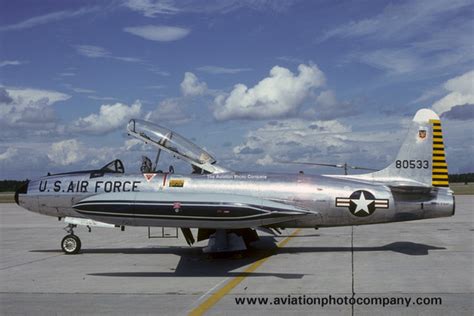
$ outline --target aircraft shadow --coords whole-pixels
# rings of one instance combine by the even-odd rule
[[[267,257],[280,254],[321,253],[348,252],[367,252],[388,251],[413,256],[428,255],[430,250],[442,250],[446,248],[404,241],[400,241],[377,247],[295,247],[286,246],[280,249],[276,245],[275,239],[271,236],[262,236],[258,242],[254,243],[252,248],[242,253],[213,256],[202,253],[201,247],[157,247],[135,248],[106,248],[86,249],[82,250],[82,254],[138,254],[143,255],[172,254],[180,257],[178,265],[170,271],[158,272],[147,272],[139,271],[90,273],[91,276],[114,277],[233,277],[260,277],[271,276],[284,279],[300,279],[306,274],[300,273],[288,273],[254,272],[250,273],[234,271]],[[32,250],[32,252],[62,252],[59,250]]]
[[[300,235],[296,235],[280,234],[282,235],[277,235],[277,237],[282,238],[290,237],[295,238],[314,237],[319,237],[322,235],[318,234],[310,234]],[[262,237],[261,235],[260,238]]]
[[[201,267],[200,273],[193,273],[189,272],[185,273],[159,272],[126,272],[104,273],[92,273],[87,275],[92,276],[115,277],[260,277],[271,276],[284,279],[301,279],[305,274],[277,273],[264,273],[254,272],[250,273],[242,272],[234,272],[224,271],[221,273],[212,272],[211,274],[203,272]]]
[[[285,253],[293,254],[300,253],[304,253],[347,252],[365,252],[390,251],[412,256],[428,255],[430,250],[445,250],[446,248],[417,243],[406,241],[400,241],[381,246],[368,247],[296,247],[286,246],[282,248],[277,248],[275,238],[271,236],[260,236],[260,240],[254,243],[250,249],[242,253],[237,254],[225,254],[212,257],[202,253],[201,247],[173,246],[150,247],[136,248],[105,248],[85,249],[81,250],[81,254],[172,254],[187,257],[193,257],[197,260],[203,260],[201,258],[223,260],[228,259],[235,260],[239,257],[252,258],[258,258],[257,260],[263,256]],[[42,250],[32,250],[29,252],[50,253],[62,253],[61,249],[46,249]]]
[[[383,246],[373,247],[304,247],[288,247],[278,248],[275,253],[288,253],[292,254],[301,253],[333,252],[366,252],[389,251],[395,252],[407,255],[417,256],[424,255],[428,255],[430,250],[444,250],[447,248],[433,246],[422,244],[403,241],[388,244]]]
[[[256,246],[244,252],[229,254],[210,255],[202,253],[201,248],[195,248],[175,247],[174,249],[160,248],[153,248],[151,253],[171,253],[180,256],[180,260],[174,271],[164,272],[113,272],[93,273],[88,275],[95,276],[120,277],[221,277],[262,277],[271,276],[284,279],[300,279],[305,275],[300,273],[288,273],[254,272],[251,273],[234,271],[275,254],[276,247],[274,238],[270,237],[259,241]],[[83,253],[91,253],[89,251]]]

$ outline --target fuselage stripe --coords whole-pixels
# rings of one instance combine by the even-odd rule
[[[282,214],[278,212],[270,213],[259,214],[244,216],[222,217],[197,216],[179,215],[167,215],[131,213],[102,212],[100,211],[89,211],[79,210],[78,212],[82,214],[93,214],[101,216],[112,217],[117,217],[140,218],[154,218],[175,219],[179,219],[208,220],[229,221],[247,219],[252,219],[264,217],[267,218],[280,218],[286,216],[303,215],[301,214]]]
[[[210,210],[212,209],[225,210],[226,208],[235,209],[243,209],[259,211],[264,213],[277,212],[284,213],[293,212],[297,214],[305,214],[305,211],[291,208],[287,209],[265,206],[259,206],[240,203],[229,204],[206,202],[187,202],[183,203],[180,203],[180,208],[185,208],[187,209],[195,207],[205,207]],[[121,206],[140,208],[140,206],[147,207],[164,207],[167,209],[174,208],[176,202],[165,202],[143,201],[139,201],[135,202],[131,201],[84,201],[76,204],[73,208],[81,209],[81,207],[105,207],[106,205]]]

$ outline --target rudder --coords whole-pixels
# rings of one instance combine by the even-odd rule
[[[442,131],[441,123],[440,119],[431,119],[430,122],[432,125],[433,136],[432,139],[433,148],[432,167],[432,186],[443,187],[449,187],[448,174],[448,169],[445,152]]]

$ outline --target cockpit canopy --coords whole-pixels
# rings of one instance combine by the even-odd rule
[[[53,174],[49,173],[46,175],[51,176],[66,175],[81,174],[85,174],[89,173],[91,178],[101,177],[105,174],[116,173],[123,174],[125,171],[124,166],[121,160],[117,159],[115,159],[99,169],[90,170],[72,171],[74,172],[59,173]]]
[[[129,134],[147,143],[154,145],[159,148],[168,152],[178,158],[182,159],[199,168],[211,173],[224,172],[229,171],[214,164],[217,162],[211,155],[184,137],[171,130],[153,123],[137,119],[133,119],[128,122],[127,129]]]

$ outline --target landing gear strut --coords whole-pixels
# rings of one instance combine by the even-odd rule
[[[68,233],[62,240],[61,245],[62,251],[66,254],[76,254],[80,251],[81,247],[81,243],[80,238],[75,235],[73,229],[78,225],[70,224],[68,226],[64,228]]]
[[[247,246],[251,244],[250,243],[259,239],[257,233],[252,229],[239,229],[233,230],[217,229],[214,233],[209,236],[208,246],[203,248],[203,252],[208,254],[217,253],[224,253],[244,251],[247,250]]]

